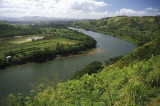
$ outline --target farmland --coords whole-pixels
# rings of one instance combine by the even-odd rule
[[[81,51],[85,51],[89,49],[94,48],[96,44],[96,41],[92,38],[79,32],[71,30],[72,29],[62,28],[43,28],[45,27],[37,29],[45,31],[40,34],[26,35],[20,36],[22,35],[18,35],[11,37],[1,37],[0,40],[0,63],[1,61],[0,67],[3,68],[15,64],[22,64],[28,62],[42,62],[54,59],[58,54],[58,56],[63,55],[77,54],[81,52]],[[12,25],[10,25],[10,27],[15,27]],[[8,25],[6,29],[7,31],[8,29]],[[89,43],[88,41],[89,39]]]

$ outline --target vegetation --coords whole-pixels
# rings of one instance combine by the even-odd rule
[[[78,28],[82,28],[108,34],[128,40],[138,45],[139,47],[130,53],[122,57],[118,57],[110,59],[105,62],[106,64],[102,71],[95,70],[96,66],[101,66],[99,62],[95,67],[91,66],[98,63],[92,63],[83,68],[82,70],[74,74],[76,78],[63,83],[58,83],[57,85],[44,87],[43,83],[39,87],[39,93],[32,95],[32,94],[28,97],[24,98],[20,95],[15,96],[11,94],[8,99],[10,105],[28,105],[32,106],[37,105],[71,105],[75,105],[82,106],[80,105],[95,106],[117,105],[124,106],[122,105],[130,106],[153,105],[160,105],[160,45],[160,36],[159,38],[160,30],[160,19],[159,15],[154,17],[116,17],[98,20],[86,22],[82,22],[74,23],[73,26]],[[89,73],[94,72],[96,73]]]
[[[43,34],[31,35],[21,36],[10,38],[0,38],[1,42],[0,43],[1,47],[0,48],[0,68],[4,68],[8,66],[18,64],[22,64],[28,62],[42,62],[54,59],[55,58],[58,56],[62,56],[67,55],[80,53],[81,51],[85,51],[95,47],[96,45],[96,41],[91,37],[82,33],[68,29],[64,29],[50,28],[43,27],[42,30],[46,32]]]
[[[105,62],[105,66],[108,66],[113,64],[119,60],[124,56],[121,55],[119,56],[115,56],[117,57],[111,58],[110,59],[103,61]]]
[[[39,105],[87,105],[91,106],[93,105],[97,106],[116,105],[130,105],[134,106],[141,105],[145,105],[149,103],[151,98],[156,97],[159,101],[160,90],[159,85],[160,87],[160,68],[158,64],[160,64],[160,56],[155,56],[157,57],[151,57],[148,61],[144,60],[142,61],[136,61],[131,64],[127,67],[122,68],[124,69],[115,68],[108,71],[102,71],[101,73],[95,74],[90,75],[86,74],[78,80],[71,80],[67,82],[63,83],[59,83],[57,86],[53,87],[48,87],[44,90],[43,85],[40,85],[39,92],[38,94],[33,97],[32,96],[28,97],[25,98],[25,102],[22,96],[17,96],[11,95],[9,96],[9,100],[12,101],[10,105],[32,105],[30,106]]]
[[[80,70],[75,72],[72,78],[73,79],[80,79],[83,75],[87,74],[90,75],[94,73],[98,73],[102,71],[103,67],[104,68],[102,63],[97,61],[93,62],[92,62],[84,67],[84,68]],[[105,63],[105,67],[106,67],[113,64],[119,60],[124,56],[121,55],[119,56],[115,56],[117,57],[111,58],[109,59],[104,61]]]
[[[160,39],[158,36],[155,40],[148,42],[142,46],[141,46],[134,50],[130,53],[125,56],[114,64],[108,67],[103,68],[106,70],[107,70],[113,67],[113,68],[117,67],[122,68],[125,66],[127,66],[134,61],[137,60],[141,61],[142,60],[148,60],[152,55],[155,56],[160,54],[160,48],[159,43],[160,45]]]
[[[34,27],[22,26],[12,25],[5,23],[0,23],[0,33],[1,31],[0,37],[8,37],[21,36],[28,35],[33,34],[31,35],[35,34],[39,34],[44,33],[42,32],[44,31],[39,28]]]
[[[82,28],[87,30],[91,30],[97,32],[111,35],[127,40],[139,46],[144,44],[149,41],[153,40],[157,36],[155,35],[160,34],[159,28],[160,30],[160,16],[151,17],[153,16],[147,17],[130,17],[124,16],[126,17],[111,17],[98,20],[94,20],[86,22],[77,22],[72,24],[73,27]]]
[[[69,21],[50,21],[42,22],[31,25],[30,26],[32,27],[39,28],[43,27],[48,28],[61,28],[59,29],[65,28],[69,26],[71,26],[69,25],[73,23],[77,21],[72,20],[72,21],[67,20]],[[33,23],[33,22],[32,21],[32,23]]]
[[[72,78],[73,79],[79,79],[80,78],[85,74],[91,75],[93,73],[97,73],[101,71],[103,67],[102,68],[102,63],[100,62],[93,62],[85,66],[82,70],[78,71],[77,70]]]

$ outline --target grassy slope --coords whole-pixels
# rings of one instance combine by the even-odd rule
[[[112,35],[129,41],[139,46],[138,48],[122,58],[120,61],[115,64],[110,66],[109,68],[120,67],[119,68],[126,66],[130,63],[135,60],[139,60],[148,59],[153,55],[155,55],[160,54],[160,45],[159,47],[160,41],[160,16],[156,16],[154,17],[114,17],[103,19],[98,20],[94,21],[84,22],[77,22],[72,24],[73,27],[76,27],[94,31],[98,32]],[[108,68],[107,66],[104,70],[107,70]]]
[[[155,38],[157,34],[160,34],[160,16],[155,16],[157,17],[114,17],[103,19],[98,20],[94,21],[84,22],[78,22],[71,25],[74,27],[81,28],[98,32],[115,36],[129,41],[137,45],[142,45],[147,42]]]
[[[154,17],[115,17],[113,18],[104,19],[90,22],[79,23],[75,23],[73,26],[80,28],[90,29],[91,30],[104,33],[109,33],[115,36],[123,38],[141,45],[136,49],[130,53],[125,56],[117,62],[109,66],[104,68],[103,71],[97,74],[87,75],[87,74],[82,77],[78,80],[71,80],[67,82],[63,83],[59,83],[57,87],[52,84],[43,89],[44,85],[40,85],[39,93],[32,97],[27,97],[25,104],[28,105],[82,105],[96,106],[115,105],[133,105],[133,106],[150,104],[151,105],[160,105],[160,56],[159,57],[160,51],[160,47],[159,28],[159,23],[155,22],[160,18]],[[138,36],[132,38],[133,34],[127,36],[128,30],[132,30],[133,32],[142,33]],[[11,100],[17,100],[16,105],[22,103],[21,99],[18,99],[22,96],[15,97],[12,95],[10,95]],[[125,36],[116,35],[117,31],[120,31],[120,29],[124,29]],[[104,28],[110,28],[109,31],[101,29]],[[135,20],[132,24],[130,20]],[[141,40],[144,44],[142,46]],[[147,33],[151,33],[148,35],[147,37]],[[140,40],[139,38],[143,38]]]

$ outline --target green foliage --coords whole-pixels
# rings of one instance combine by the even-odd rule
[[[87,30],[91,30],[97,32],[111,35],[127,40],[139,46],[144,44],[149,41],[153,40],[155,33],[160,30],[160,16],[150,17],[129,17],[123,16],[121,17],[114,17],[106,18],[98,20],[85,22],[76,22],[72,24],[73,27],[82,28]]]
[[[73,54],[77,54],[81,52],[81,51],[85,51],[96,47],[96,43],[95,39],[87,35],[85,35],[82,33],[68,29],[62,29],[50,28],[46,28],[46,34],[41,34],[36,36],[43,36],[43,38],[41,39],[31,40],[30,42],[14,43],[15,42],[19,42],[19,40],[25,41],[26,39],[34,37],[30,35],[24,37],[16,38],[1,38],[0,40],[3,42],[0,42],[0,45],[2,45],[0,48],[0,68],[4,68],[10,66],[10,65],[23,64],[27,62],[44,62],[49,60],[53,60],[58,55],[64,56]],[[6,24],[10,27],[14,27],[13,26]],[[9,58],[6,57],[10,56],[9,57]]]
[[[112,66],[104,68],[104,70],[108,70],[109,68],[113,68],[117,67],[122,68],[125,66],[129,66],[128,65],[136,60],[142,60],[146,59],[147,60],[153,55],[155,56],[160,54],[160,45],[159,47],[160,42],[159,38],[156,38],[156,39],[152,41],[147,43],[144,45],[137,48],[130,53],[124,56],[124,57],[114,64]]]
[[[40,91],[35,97],[34,95],[32,102],[28,102],[31,100],[27,100],[23,102],[26,105],[32,105],[30,106],[39,105],[86,105],[90,106],[95,105],[95,106],[99,105],[103,106],[110,105],[130,105],[134,106],[141,105],[145,105],[149,103],[148,99],[154,94],[157,98],[158,100],[158,94],[159,96],[160,92],[157,92],[149,93],[156,90],[154,89],[160,90],[159,87],[159,83],[160,81],[156,82],[153,86],[151,81],[155,76],[150,76],[150,73],[154,72],[156,69],[159,73],[160,72],[160,68],[156,65],[160,63],[160,56],[155,56],[157,57],[152,56],[147,62],[146,60],[140,61],[136,61],[131,64],[127,67],[125,67],[122,69],[115,68],[107,71],[103,71],[99,73],[90,75],[86,74],[83,76],[78,80],[71,80],[67,82],[63,83],[59,83],[57,87],[54,88],[50,87],[46,88],[44,91]],[[156,80],[160,78],[160,76],[156,76]],[[149,77],[150,81],[145,80]],[[11,100],[12,101],[15,99]]]
[[[24,105],[24,101],[23,97],[21,93],[18,93],[20,94],[16,94],[18,95],[16,96],[12,94],[11,93],[8,97],[9,104],[10,102],[9,106],[23,106]]]
[[[157,102],[160,102],[160,94],[156,99]]]
[[[159,16],[151,17],[128,17],[115,17],[98,20],[93,20],[86,22],[77,22],[72,24],[73,27],[82,28],[98,32],[108,34],[131,41],[140,46],[130,53],[125,56],[113,58],[106,61],[106,67],[100,72],[97,70],[101,69],[101,63],[92,63],[83,68],[81,71],[76,72],[73,79],[69,81],[63,83],[59,83],[56,87],[51,87],[51,86],[44,88],[38,92],[35,96],[27,97],[23,103],[18,99],[14,99],[18,96],[11,96],[10,102],[13,106],[17,103],[20,104],[33,106],[38,105],[72,105],[102,106],[115,105],[137,106],[151,104],[153,100],[159,103],[160,87],[160,39],[159,35],[160,33],[159,27],[160,21]],[[96,43],[93,38],[85,37],[80,37],[78,33],[74,32],[77,36],[69,36],[73,34],[70,34],[65,28],[62,35],[61,30],[55,29],[56,35],[57,35],[67,39],[79,41],[74,46],[68,45],[71,48],[67,48],[61,44],[56,44],[57,51],[59,50],[58,54],[67,53],[71,50],[73,52],[80,50],[85,50],[91,47],[94,47]],[[15,54],[11,52],[12,55],[16,55]],[[12,60],[9,61],[12,62]],[[2,63],[5,64],[5,62]]]
[[[102,63],[100,62],[93,62],[85,66],[82,70],[78,71],[76,71],[72,78],[73,79],[79,79],[80,78],[85,74],[91,75],[92,73],[96,73],[101,71],[103,67],[102,68]]]
[[[121,55],[119,56],[115,56],[117,57],[111,58],[109,59],[104,61],[106,66],[108,66],[112,64],[113,64],[119,60],[124,56]]]
[[[9,37],[20,36],[32,34],[38,34],[42,33],[42,30],[39,28],[24,26],[20,26],[12,25],[5,23],[0,23],[0,33],[1,31],[0,37]]]

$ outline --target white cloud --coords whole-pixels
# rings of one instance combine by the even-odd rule
[[[91,0],[85,1],[87,0],[81,0],[73,2],[71,8],[75,10],[82,10],[87,11],[88,10],[92,10],[99,7],[107,6],[107,4],[103,2],[98,2]],[[74,0],[70,0],[72,1]]]
[[[106,10],[107,11],[97,11],[97,9],[103,7],[112,6],[112,4],[108,4],[102,1],[94,0],[0,0],[0,17],[4,16],[9,17],[14,17],[33,16],[40,16],[51,17],[70,18],[88,18],[95,19],[99,18],[117,16],[121,15],[134,16],[143,16],[152,15],[150,16],[156,15],[160,15],[160,13],[158,9],[151,7],[139,11],[131,9],[123,8],[114,12],[111,13]]]
[[[143,10],[138,11],[130,9],[123,8],[113,13],[107,14],[110,16],[120,16],[124,15],[129,16],[151,16],[160,15],[160,12],[158,11],[149,11],[145,9]]]
[[[90,0],[53,0],[3,0],[2,3],[2,5],[0,5],[0,16],[10,16],[14,17],[31,16],[40,16],[55,17],[72,18],[92,18],[93,16],[90,15],[94,15],[94,17],[101,18],[102,17],[97,17],[100,15],[98,14],[103,14],[103,12],[96,12],[95,9],[106,6],[111,6],[102,1]],[[93,14],[94,12],[95,14],[95,15]]]
[[[147,8],[144,10],[151,11],[160,11],[158,9],[150,7],[151,8]]]
[[[122,15],[135,16],[133,15],[138,16],[142,16],[147,14],[147,12],[142,10],[143,11],[137,11],[130,9],[123,8],[116,12],[117,15]]]

